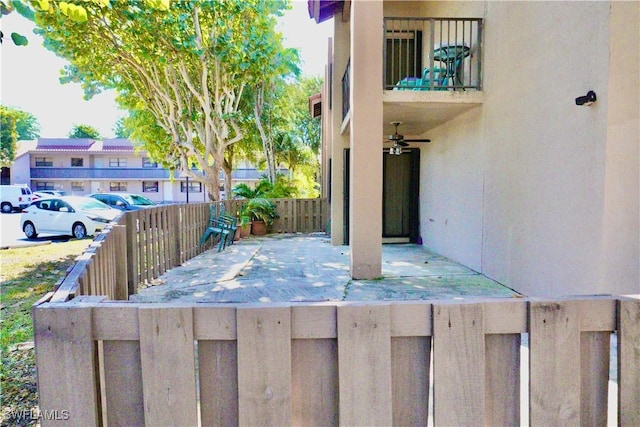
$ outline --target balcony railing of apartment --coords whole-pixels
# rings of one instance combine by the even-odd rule
[[[169,179],[170,173],[168,169],[150,168],[58,168],[45,167],[41,168],[31,168],[31,178],[34,179],[121,179]]]
[[[384,32],[385,36],[383,81],[385,90],[463,90],[470,89],[481,90],[482,86],[481,52],[482,46],[482,18],[401,18],[389,17],[384,19]]]

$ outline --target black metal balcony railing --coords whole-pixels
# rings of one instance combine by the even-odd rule
[[[481,53],[482,43],[482,18],[393,18],[384,18],[385,43],[384,48],[384,89],[401,90],[463,90],[470,89],[481,90],[482,84]]]

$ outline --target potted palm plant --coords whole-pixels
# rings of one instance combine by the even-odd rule
[[[265,235],[267,231],[267,227],[273,224],[274,219],[278,217],[275,204],[266,198],[256,197],[249,200],[245,206],[245,211],[251,220],[251,233],[255,235]]]
[[[249,236],[251,232],[251,228],[252,224],[250,213],[247,212],[246,208],[246,204],[244,204],[237,213],[238,223],[238,229],[240,233],[240,238],[245,238]]]

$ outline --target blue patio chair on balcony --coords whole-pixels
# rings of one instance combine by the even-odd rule
[[[431,81],[433,81],[434,90],[445,90],[441,87],[446,81],[446,69],[434,67],[432,73],[430,68],[425,68],[421,78],[411,77],[406,77],[396,83],[394,90],[403,90],[426,91],[431,90]]]

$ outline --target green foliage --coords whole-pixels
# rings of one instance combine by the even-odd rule
[[[250,216],[252,220],[262,221],[269,225],[273,224],[274,219],[278,217],[275,204],[266,198],[261,197],[257,197],[249,200],[242,211],[247,215]]]
[[[118,91],[120,105],[128,110],[133,120],[141,120],[152,133],[131,134],[156,159],[161,158],[174,169],[188,173],[190,163],[195,160],[204,175],[190,176],[204,183],[218,196],[218,179],[227,148],[242,139],[238,113],[239,103],[246,85],[257,81],[279,61],[278,55],[282,48],[279,37],[275,34],[275,18],[289,4],[285,1],[257,0],[178,1],[158,0],[121,0],[116,5],[106,0],[72,3],[83,9],[87,17],[86,22],[77,22],[65,15],[60,6],[49,11],[36,13],[36,23],[48,49],[69,61],[62,81],[80,81],[87,97],[107,87]]]
[[[99,131],[92,126],[88,125],[80,124],[82,125],[75,125],[69,133],[68,136],[69,138],[78,139],[82,138],[97,139],[101,139]]]
[[[114,134],[117,138],[129,138],[131,135],[131,130],[126,126],[124,117],[120,117],[116,122],[112,130],[113,130]]]
[[[0,117],[1,121],[0,128],[1,135],[0,140],[1,149],[0,150],[0,163],[4,166],[9,166],[15,157],[16,147],[17,140],[31,140],[39,138],[40,127],[38,121],[32,114],[16,109],[4,106],[0,106]]]
[[[4,107],[2,107],[2,113],[0,116],[0,166],[5,167],[10,166],[15,157],[16,145],[17,140],[16,121],[15,117],[5,113]]]
[[[253,189],[244,183],[239,183],[233,188],[232,192],[235,197],[248,199],[259,198],[287,198],[295,196],[296,192],[296,189],[286,177],[279,175],[274,185],[265,176],[259,181]]]

